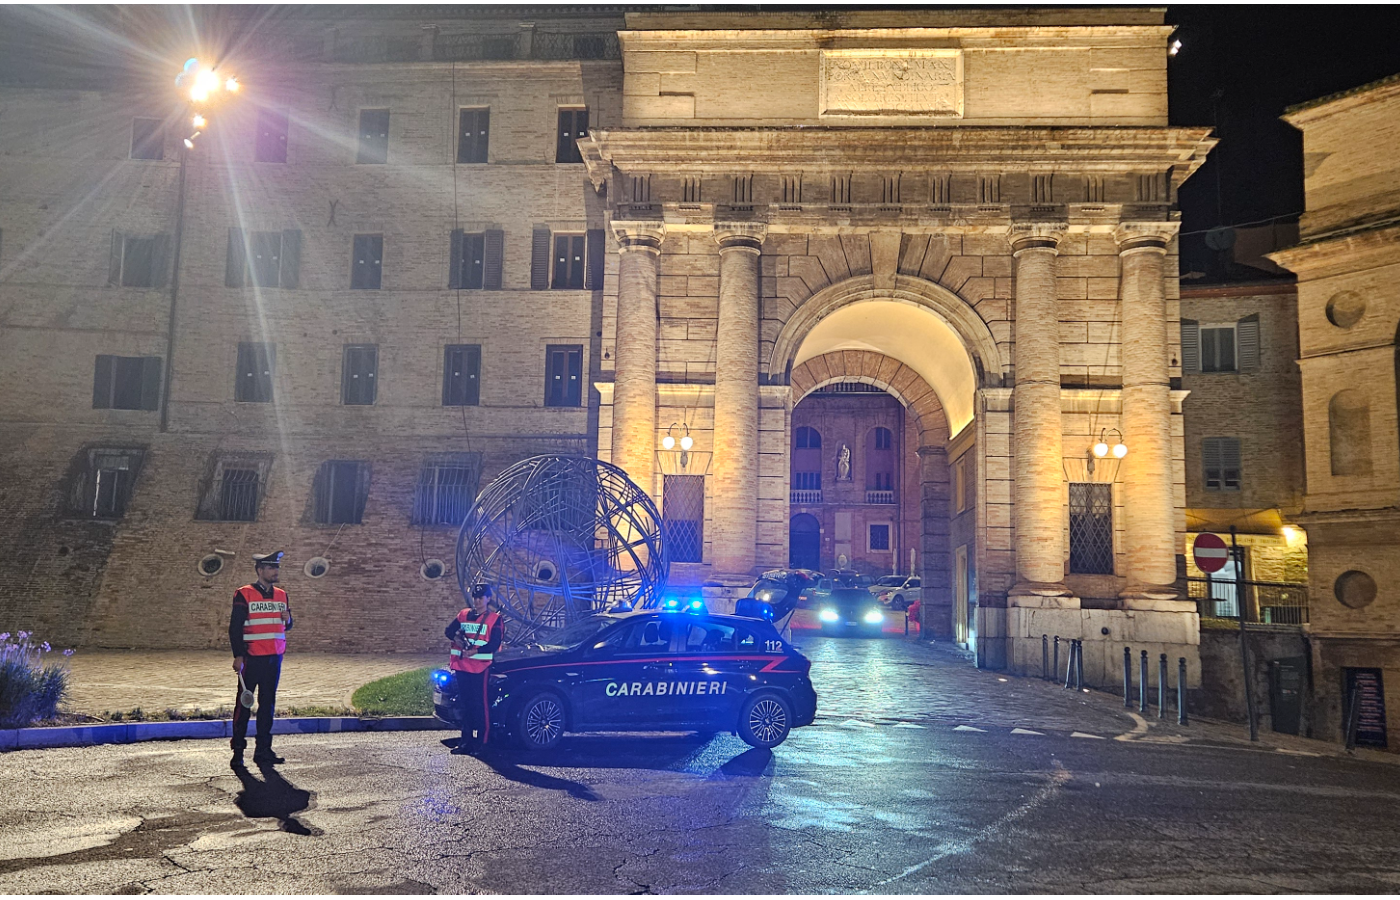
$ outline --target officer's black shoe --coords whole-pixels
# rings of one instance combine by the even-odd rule
[[[253,760],[256,765],[275,765],[285,763],[285,759],[275,754],[270,751],[255,753]]]
[[[456,747],[451,750],[451,755],[465,755],[478,756],[483,748],[480,744],[459,743]]]
[[[239,770],[246,768],[243,752],[241,751],[234,751],[230,762],[230,766],[232,769]]]

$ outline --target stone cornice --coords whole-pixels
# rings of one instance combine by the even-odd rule
[[[623,250],[639,249],[659,253],[666,231],[664,223],[649,221],[628,221],[612,220],[610,225],[615,239]]]
[[[741,248],[759,251],[767,233],[765,224],[752,222],[715,222],[714,227],[714,238],[722,249]]]
[[[940,171],[986,172],[998,169],[1019,169],[1047,173],[1060,169],[1089,173],[1134,173],[1185,169],[1172,180],[1178,184],[1205,161],[1206,155],[1217,142],[1206,128],[1127,126],[956,126],[895,128],[696,128],[596,129],[579,142],[585,157],[624,171],[699,174],[731,174],[739,160],[747,172],[788,174],[797,166],[813,172],[825,170],[857,171],[926,169]]]
[[[1400,220],[1393,219],[1365,228],[1319,236],[1298,245],[1269,253],[1265,257],[1295,273],[1303,280],[1383,265],[1393,265],[1400,245]]]

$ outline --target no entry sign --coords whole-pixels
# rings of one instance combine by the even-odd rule
[[[1196,538],[1193,544],[1193,555],[1196,566],[1202,572],[1213,573],[1222,569],[1228,561],[1229,553],[1227,546],[1222,538],[1212,533],[1201,533]]]

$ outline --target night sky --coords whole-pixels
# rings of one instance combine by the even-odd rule
[[[1180,54],[1169,62],[1170,119],[1174,125],[1214,125],[1220,142],[1207,162],[1179,192],[1183,212],[1182,271],[1220,272],[1196,231],[1300,213],[1303,209],[1302,134],[1278,118],[1287,107],[1400,73],[1399,12],[1392,6],[1226,6],[1200,5],[1168,7],[1167,22],[1179,26],[1177,37],[1184,43]]]

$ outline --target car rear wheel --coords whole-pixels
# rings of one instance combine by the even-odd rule
[[[556,694],[545,691],[532,696],[522,703],[514,719],[513,733],[517,741],[524,749],[533,751],[549,749],[558,743],[564,734],[566,720],[563,702]]]
[[[909,603],[902,595],[896,595],[891,602],[891,608],[896,611],[904,611],[908,609]]]
[[[791,707],[787,700],[778,694],[766,692],[750,697],[742,706],[737,729],[738,734],[745,742],[756,748],[772,748],[782,743],[789,734],[793,719]]]

